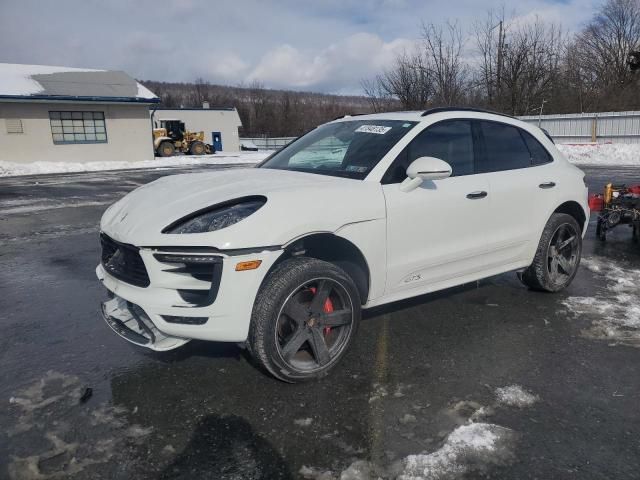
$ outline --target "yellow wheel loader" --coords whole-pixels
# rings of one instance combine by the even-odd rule
[[[191,132],[186,129],[183,121],[175,119],[163,119],[158,121],[160,122],[160,128],[153,128],[154,148],[157,156],[164,157],[168,157],[173,155],[177,152],[192,155],[199,155],[216,153],[213,146],[204,142],[204,132]]]

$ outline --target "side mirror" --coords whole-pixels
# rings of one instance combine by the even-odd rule
[[[452,167],[446,162],[434,157],[420,157],[413,161],[408,167],[406,172],[408,178],[401,183],[400,190],[408,192],[420,186],[424,180],[435,180],[447,178],[452,174]]]

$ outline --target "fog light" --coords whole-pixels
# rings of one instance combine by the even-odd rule
[[[260,260],[251,260],[253,261],[249,261],[241,262],[237,263],[235,269],[237,271],[241,271],[252,270],[256,269],[261,265],[262,261]]]

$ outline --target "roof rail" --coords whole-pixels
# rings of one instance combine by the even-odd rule
[[[469,107],[438,107],[426,110],[420,115],[423,117],[433,114],[445,112],[460,111],[472,112],[485,113],[497,115],[512,118],[517,118],[513,116],[506,114],[485,109]]]
[[[333,121],[344,118],[356,116],[367,115],[370,113],[347,113],[334,118],[330,121]]]

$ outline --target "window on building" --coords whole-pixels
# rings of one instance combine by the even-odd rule
[[[107,139],[104,112],[71,111],[49,111],[53,143],[58,144],[87,143],[106,143]]]
[[[21,119],[5,119],[6,127],[6,132],[9,134],[20,134],[24,133],[22,121]]]

